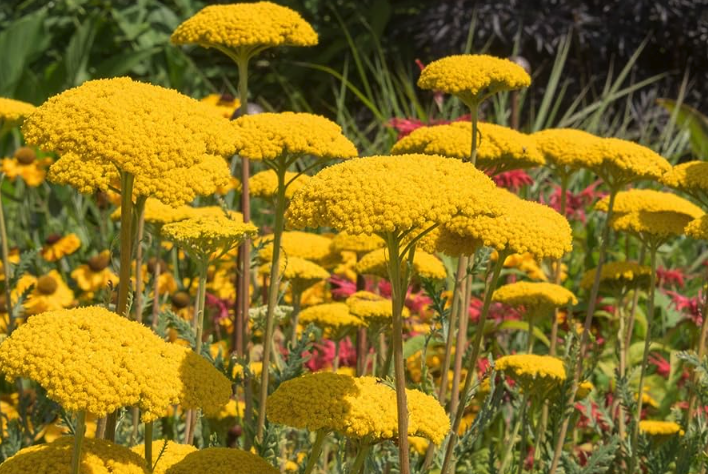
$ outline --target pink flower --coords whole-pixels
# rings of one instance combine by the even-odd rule
[[[353,294],[357,291],[356,287],[356,283],[349,280],[343,277],[334,275],[329,278],[329,282],[331,285],[331,292],[333,299],[338,300],[344,300]]]
[[[657,373],[661,376],[667,379],[670,373],[671,369],[670,363],[664,358],[660,355],[656,353],[651,353],[648,359],[648,363],[655,365],[657,368]]]
[[[685,275],[682,270],[678,269],[670,270],[662,267],[658,267],[656,271],[657,273],[658,282],[657,283],[659,287],[663,287],[665,285],[671,285],[675,286],[679,288],[683,288],[685,284]]]
[[[312,356],[305,364],[308,369],[313,372],[332,367],[335,355],[335,342],[324,338],[322,344],[314,344],[312,352],[306,350],[305,354]],[[339,366],[353,366],[356,362],[356,350],[348,337],[339,342]]]
[[[602,181],[598,180],[583,190],[578,193],[566,192],[566,218],[573,220],[577,219],[584,223],[586,220],[585,210],[588,205],[597,200],[602,198],[607,193],[599,192],[596,189]],[[549,197],[548,205],[558,212],[560,212],[561,196],[561,186],[556,186],[553,192]],[[540,199],[540,202],[545,203],[543,199]]]
[[[702,311],[703,299],[700,291],[696,297],[690,298],[673,291],[666,291],[666,294],[672,298],[672,303],[677,311],[682,312],[698,326],[701,326],[703,319]]]
[[[447,124],[459,121],[469,121],[470,117],[469,114],[458,117],[457,119],[450,121],[451,120],[435,119],[431,120],[427,123],[415,118],[393,118],[386,122],[385,126],[396,129],[399,133],[397,139],[400,139],[408,135],[413,131],[421,127],[426,126]]]
[[[205,293],[205,307],[210,308],[216,309],[216,313],[213,317],[213,321],[217,323],[224,320],[229,318],[229,306],[226,300],[219,299],[218,297],[209,293]]]
[[[533,183],[532,179],[524,170],[513,170],[491,177],[498,186],[505,188],[513,192],[518,192],[522,187],[527,186]]]

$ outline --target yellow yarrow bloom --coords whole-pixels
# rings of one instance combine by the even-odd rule
[[[244,49],[249,51],[278,46],[315,46],[318,42],[318,36],[311,26],[296,12],[292,9],[269,2],[256,2],[207,6],[177,27],[171,37],[171,42],[176,45],[195,44],[208,48],[212,47],[237,51]]]
[[[272,198],[276,196],[278,187],[278,177],[274,170],[270,169],[254,174],[249,180],[249,191],[252,196],[264,198]],[[309,181],[310,177],[304,174],[299,174],[295,172],[285,172],[285,183],[287,187],[285,194],[286,199],[290,199],[293,195]]]
[[[534,140],[529,136],[509,128],[489,123],[478,123],[478,132],[481,138],[478,144],[476,166],[481,169],[487,170],[496,174],[511,170],[529,168],[543,165],[545,161],[543,156],[536,147]],[[425,127],[420,127],[398,141],[391,150],[392,155],[415,153],[446,156],[469,161],[472,139],[471,122],[455,122],[450,124]]]
[[[168,223],[180,221],[195,216],[195,208],[185,205],[174,207],[164,204],[158,200],[153,198],[149,198],[145,201],[143,213],[143,219],[146,224],[151,224],[159,228],[163,225]],[[121,216],[121,209],[119,206],[111,215],[111,219],[115,221],[119,221]]]
[[[268,419],[273,422],[312,431],[322,430],[335,431],[350,438],[368,438],[376,440],[397,439],[398,429],[395,391],[386,384],[373,377],[354,377],[326,372],[317,372],[283,382],[268,399],[267,411]],[[443,408],[436,399],[417,390],[407,390],[409,424],[408,435],[424,437],[436,444],[442,443],[450,428],[449,420]]]
[[[651,436],[669,436],[683,433],[683,431],[678,423],[669,421],[640,420],[639,425],[639,429],[641,432]]]
[[[196,195],[212,194],[216,187],[227,183],[231,174],[223,158],[233,155],[235,135],[227,120],[217,116],[206,106],[173,90],[134,81],[128,78],[91,80],[51,98],[37,109],[22,127],[27,143],[59,154],[60,158],[50,169],[49,179],[62,184],[69,184],[84,192],[107,188],[112,182],[117,180],[119,172],[126,172],[136,176],[134,194],[140,196],[154,196],[166,204],[177,205],[192,201]]]
[[[20,147],[14,153],[13,158],[6,158],[2,160],[2,171],[9,180],[14,182],[20,176],[27,186],[33,187],[37,187],[43,183],[46,176],[46,170],[53,161],[51,158],[38,158],[35,150],[29,147]]]
[[[376,235],[370,235],[362,234],[352,235],[345,232],[340,232],[332,238],[330,249],[332,253],[338,254],[342,252],[354,252],[358,255],[365,254],[384,247],[385,243],[383,239]]]
[[[416,250],[413,261],[412,270],[412,275],[424,278],[441,280],[447,278],[447,273],[444,264],[435,256],[420,250]],[[388,278],[388,271],[389,257],[387,249],[377,249],[363,256],[356,264],[355,269],[358,274],[375,275],[384,278]],[[402,270],[405,271],[407,265],[407,261],[402,263]]]
[[[708,163],[700,161],[692,161],[673,166],[671,170],[667,172],[662,176],[661,181],[664,184],[675,189],[682,191],[701,202],[704,206],[708,206]]]
[[[35,111],[35,106],[26,102],[2,97],[0,97],[0,129],[12,127],[21,123],[27,117]]]
[[[640,180],[658,180],[672,168],[669,162],[651,149],[633,142],[617,138],[603,138],[593,144],[594,152],[600,156],[602,160],[589,162],[585,167],[596,173],[609,187],[617,189],[622,186]]]
[[[522,67],[508,60],[487,55],[478,55],[468,54],[449,56],[432,62],[422,71],[417,84],[419,88],[442,91],[457,96],[462,102],[469,106],[480,102],[491,95],[499,92],[529,87],[531,78]]]
[[[300,293],[311,286],[330,277],[329,272],[322,267],[313,262],[297,257],[284,256],[280,261],[280,274],[284,281],[290,281],[291,289],[296,293]],[[259,266],[259,274],[262,275],[270,276],[271,267],[271,263],[267,263]]]
[[[708,240],[708,216],[705,215],[701,217],[692,221],[687,224],[684,230],[687,236],[691,237],[695,239],[704,240]]]
[[[235,141],[236,151],[241,157],[253,160],[278,160],[286,157],[304,155],[312,156],[323,159],[344,159],[356,157],[358,153],[353,143],[344,136],[339,125],[321,116],[307,113],[281,112],[283,113],[265,113],[243,116],[231,123],[237,137]]]
[[[566,372],[562,360],[555,357],[530,354],[519,354],[515,355],[504,356],[496,360],[494,364],[495,369],[504,373],[518,383],[525,392],[538,394],[557,387],[566,379]]]
[[[76,282],[78,287],[85,292],[94,292],[108,287],[109,285],[116,286],[118,282],[118,277],[108,267],[110,263],[110,252],[106,250],[90,258],[86,264],[79,266],[71,272],[71,276]]]
[[[572,233],[568,220],[549,207],[539,203],[523,200],[505,190],[498,189],[493,198],[501,210],[497,217],[484,215],[460,216],[454,217],[437,231],[432,233],[425,243],[429,250],[433,248],[450,255],[471,255],[482,246],[492,247],[496,250],[522,254],[529,253],[539,260],[545,258],[559,259],[572,249]]]
[[[0,474],[50,474],[70,472],[71,466],[74,437],[64,436],[50,443],[37,445],[22,449],[16,454],[0,464]],[[80,474],[97,474],[101,473],[122,474],[144,474],[148,472],[145,462],[139,455],[127,448],[102,439],[90,439],[86,438],[83,443],[81,454],[81,462],[79,470]]]
[[[16,286],[12,291],[11,297],[13,302],[18,300],[20,296],[31,286],[33,287],[23,304],[24,311],[28,315],[34,315],[48,311],[53,311],[71,307],[74,303],[74,294],[64,281],[60,273],[56,270],[51,270],[48,274],[37,277],[27,274],[22,276],[18,281]]]
[[[170,440],[154,440],[152,444],[152,449],[153,457],[152,462],[155,463],[155,469],[151,471],[154,474],[166,474],[170,468],[184,459],[188,455],[197,451],[197,448],[191,445],[180,444]],[[145,456],[145,444],[141,443],[131,448],[131,450],[142,458]]]
[[[55,235],[48,238],[46,244],[41,253],[44,259],[49,262],[54,262],[59,260],[65,256],[70,255],[77,251],[81,246],[81,241],[75,233],[69,233],[68,235],[62,236]]]
[[[199,100],[200,102],[209,105],[217,115],[230,120],[240,105],[240,100],[233,96],[226,94],[211,94]]]
[[[332,332],[332,337],[336,339],[341,339],[345,335],[347,331],[353,328],[363,327],[367,324],[358,317],[351,314],[349,307],[346,303],[341,303],[328,303],[312,306],[302,310],[299,315],[299,321],[301,325],[306,326],[311,323],[328,330]]]
[[[621,214],[633,212],[673,212],[685,214],[689,217],[698,218],[704,214],[702,209],[689,201],[675,194],[648,189],[634,189],[617,193],[612,211],[617,214]],[[609,203],[609,196],[606,196],[595,204],[595,209],[603,212],[607,212]]]
[[[351,313],[365,322],[367,326],[378,327],[391,324],[393,316],[392,301],[370,292],[366,291],[358,291],[347,298],[346,303],[349,307]],[[403,319],[409,317],[410,313],[407,307],[403,307],[402,314]]]
[[[119,316],[101,307],[85,307],[72,310],[53,311],[34,316],[0,344],[0,368],[9,381],[19,377],[34,380],[46,390],[49,398],[57,402],[67,411],[86,411],[101,418],[123,406],[139,406],[143,421],[151,421],[166,414],[171,405],[180,404],[185,408],[203,408],[206,413],[217,413],[231,397],[231,383],[205,359],[182,347],[164,342],[149,329],[141,324]]]
[[[329,227],[352,234],[384,234],[388,232],[401,232],[445,222],[464,208],[471,212],[490,214],[495,212],[496,206],[493,200],[496,188],[490,178],[470,164],[455,159],[425,155],[401,155],[397,156],[375,156],[351,160],[325,169],[316,174],[293,198],[287,212],[288,223],[294,227]]]
[[[598,142],[600,138],[584,131],[573,129],[547,129],[532,134],[531,137],[549,165],[561,176],[565,176],[572,171],[580,169],[599,165],[603,159],[598,150]]]
[[[171,474],[193,474],[197,473],[220,474],[279,474],[280,470],[270,465],[267,461],[253,453],[236,448],[209,447],[186,455],[183,459],[172,466],[167,472]]]
[[[641,265],[636,262],[622,261],[616,262],[607,262],[603,264],[600,277],[601,286],[611,290],[615,289],[622,290],[628,288],[648,286],[650,282],[651,268],[645,265]],[[592,269],[585,272],[580,283],[581,288],[588,291],[592,288],[596,274],[596,269]]]
[[[281,237],[281,247],[282,255],[289,257],[296,257],[320,263],[326,260],[330,255],[330,251],[331,239],[327,236],[305,232],[297,231],[285,231]],[[256,245],[263,242],[267,242],[259,252],[259,258],[263,261],[268,262],[272,260],[273,248],[273,235],[265,235],[256,241]]]
[[[551,283],[541,282],[527,282],[521,281],[505,285],[495,290],[492,296],[492,300],[516,307],[522,306],[527,310],[527,314],[531,317],[542,316],[544,312],[550,313],[551,309],[572,305],[576,305],[578,301],[574,294],[562,286]]]

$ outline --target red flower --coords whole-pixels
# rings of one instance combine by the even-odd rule
[[[221,299],[209,293],[205,293],[205,306],[208,308],[213,308],[217,310],[215,315],[213,317],[213,321],[216,323],[229,318],[229,305],[227,305],[227,301]]]
[[[658,281],[657,283],[659,287],[663,287],[665,285],[671,285],[675,286],[679,288],[683,288],[685,284],[685,275],[682,270],[678,269],[669,270],[662,267],[656,269]]]
[[[335,355],[335,343],[327,339],[323,339],[323,343],[319,344],[314,344],[312,352],[306,351],[305,354],[313,356],[304,364],[309,370],[315,372],[332,366]],[[349,338],[346,338],[339,342],[339,367],[356,365],[356,352]]]
[[[413,131],[424,126],[440,125],[460,121],[469,121],[470,117],[469,114],[458,117],[458,118],[454,120],[432,119],[427,123],[415,118],[393,118],[386,122],[385,126],[396,129],[399,133],[397,139],[400,139],[408,135]]]
[[[602,198],[607,193],[599,192],[596,189],[602,181],[598,180],[583,190],[578,193],[566,192],[566,217],[571,220],[577,219],[584,223],[586,220],[585,210],[588,205],[597,200]],[[561,186],[556,186],[553,192],[549,197],[548,205],[558,212],[560,212],[561,196]],[[544,203],[543,199],[539,200]]]
[[[700,291],[698,295],[692,298],[687,297],[673,291],[665,291],[672,299],[672,303],[677,311],[682,312],[698,326],[701,326],[703,319],[702,310],[703,300]]]
[[[660,355],[656,353],[651,353],[648,359],[648,363],[655,365],[657,368],[657,374],[667,379],[670,373],[671,367],[669,362],[664,358]]]
[[[491,177],[498,186],[505,188],[513,192],[518,192],[522,187],[527,186],[533,183],[532,179],[524,170],[513,170]]]

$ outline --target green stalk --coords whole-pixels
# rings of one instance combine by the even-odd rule
[[[472,140],[470,158],[471,163],[476,166],[477,152],[478,119],[478,110],[479,106],[476,102],[469,106],[471,116],[472,130]]]
[[[391,343],[393,355],[397,408],[398,426],[399,470],[400,474],[410,474],[408,431],[408,413],[405,374],[404,361],[402,352],[403,348],[403,342],[402,335],[403,331],[402,312],[406,290],[403,286],[403,279],[401,273],[401,266],[400,243],[397,235],[388,234],[387,241],[389,256],[388,271],[392,289],[393,323],[392,339]]]
[[[159,306],[160,302],[159,281],[161,273],[161,266],[159,263],[161,259],[162,249],[161,244],[160,231],[159,229],[156,233],[155,243],[156,247],[155,257],[157,262],[153,276],[153,296],[152,319],[151,323],[153,330],[157,329],[159,322]]]
[[[651,270],[649,296],[647,303],[647,325],[642,363],[640,372],[640,376],[638,390],[638,400],[631,440],[632,454],[630,459],[628,472],[633,472],[638,460],[638,444],[639,424],[643,402],[643,389],[651,341],[651,333],[654,316],[654,304],[656,280],[656,261],[657,245],[650,247],[650,264]]]
[[[197,355],[201,356],[203,341],[203,333],[205,306],[205,300],[207,277],[208,257],[205,258],[199,262],[199,271],[197,296],[195,304],[195,312],[193,322],[193,329],[195,333],[195,351]],[[193,444],[197,420],[198,419],[196,410],[192,409],[187,412],[186,425],[186,431],[185,436],[186,444]]]
[[[145,457],[146,463],[150,472],[154,471],[153,470],[153,455],[152,451],[153,443],[153,431],[154,426],[152,421],[145,423],[144,443],[145,451]]]
[[[556,354],[558,327],[558,311],[557,308],[554,312],[554,317],[552,323],[549,355],[555,356]],[[567,199],[568,177],[564,172],[561,178],[561,194],[560,213],[565,219],[566,215],[566,203]],[[554,283],[559,285],[561,283],[562,271],[562,258],[560,258],[556,261],[556,265],[554,279]],[[547,418],[547,408],[544,408],[544,414],[543,419]]]
[[[81,462],[81,454],[86,428],[86,413],[84,409],[78,412],[74,436],[74,442],[72,454],[71,474],[79,474]]]
[[[447,474],[453,462],[453,454],[455,445],[457,441],[457,433],[464,415],[464,410],[466,405],[466,401],[472,386],[472,383],[476,375],[476,365],[481,349],[481,345],[485,326],[491,303],[492,295],[497,284],[505,260],[509,252],[505,250],[499,252],[496,263],[494,265],[491,278],[486,288],[482,310],[476,328],[475,338],[472,344],[473,351],[467,365],[467,372],[464,386],[460,398],[460,402],[457,409],[453,423],[452,430],[447,446],[441,474]]]
[[[527,353],[529,354],[533,354],[533,346],[535,337],[534,333],[535,319],[535,314],[529,314],[528,328],[528,332]]]
[[[12,301],[11,300],[10,277],[9,247],[4,212],[4,205],[2,201],[2,194],[0,190],[0,237],[2,240],[1,245],[4,281],[5,303],[8,314],[9,321],[7,331],[7,335],[10,336],[14,330],[15,324],[15,320]],[[5,176],[3,172],[0,178],[0,189],[1,189]],[[0,437],[2,434],[2,420],[0,420]]]
[[[468,311],[471,295],[472,275],[466,275],[467,267],[469,263],[469,257],[464,257],[463,260],[465,275],[465,279],[461,287],[460,303],[458,307],[458,318],[459,318],[457,335],[455,345],[455,354],[453,372],[453,376],[450,405],[450,413],[454,413],[460,401],[459,397],[461,373],[467,338],[467,333],[469,317]],[[447,373],[444,373],[443,380],[447,383]]]
[[[273,241],[273,252],[270,276],[270,284],[268,290],[268,303],[264,339],[263,364],[258,410],[257,431],[256,439],[262,441],[265,426],[268,391],[270,360],[273,342],[274,320],[275,308],[277,304],[280,284],[280,250],[282,234],[284,229],[284,215],[286,202],[285,193],[285,166],[277,166],[276,171],[278,178],[278,188],[275,203],[275,221]]]
[[[317,463],[321,454],[325,438],[326,438],[327,432],[323,430],[318,430],[316,433],[316,438],[314,443],[311,449],[307,464],[302,474],[310,474],[313,470]]]
[[[363,472],[365,462],[371,447],[370,443],[364,442],[360,446],[359,450],[350,470],[349,469],[350,474],[358,474]]]
[[[529,397],[527,392],[523,397],[522,406],[522,410],[520,418],[521,424],[521,435],[520,444],[519,461],[517,474],[522,474],[523,472],[525,452],[526,450],[526,440],[528,420],[527,421],[528,410],[527,406],[529,402]]]

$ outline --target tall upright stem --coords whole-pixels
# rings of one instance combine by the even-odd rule
[[[469,263],[469,257],[461,257],[464,266],[465,278],[461,286],[460,302],[457,309],[458,315],[458,327],[455,345],[455,351],[450,406],[450,413],[455,413],[459,402],[460,383],[462,370],[463,358],[467,341],[467,333],[469,317],[469,299],[471,294],[472,276],[467,274],[467,267]],[[447,383],[447,373],[443,374],[443,380]]]
[[[155,254],[156,263],[153,276],[153,296],[152,319],[151,325],[153,329],[157,329],[159,321],[160,289],[159,281],[161,274],[161,264],[160,266],[162,250],[161,243],[160,233],[159,229],[156,233],[155,243],[156,247]]]
[[[397,236],[389,234],[386,239],[389,253],[388,271],[392,289],[393,330],[391,343],[393,353],[398,423],[398,439],[400,474],[410,474],[408,431],[408,414],[404,363],[403,356],[403,343],[402,334],[403,330],[402,313],[406,290],[401,273],[400,243]]]
[[[458,309],[461,305],[462,293],[461,287],[463,287],[467,263],[467,257],[461,256],[458,261],[454,284],[452,305],[450,309],[449,324],[443,363],[442,365],[443,371],[438,395],[438,399],[441,404],[445,405],[447,388],[448,384],[447,373],[449,369],[452,356],[453,341],[455,340],[455,334],[459,313]]]
[[[646,369],[648,364],[648,355],[650,350],[651,338],[651,334],[654,317],[654,306],[656,279],[656,257],[657,247],[653,246],[649,249],[650,255],[650,264],[651,270],[649,294],[647,304],[647,325],[643,355],[638,388],[638,399],[631,439],[632,455],[629,461],[629,468],[628,472],[633,472],[638,460],[638,444],[639,422],[641,418],[641,412],[643,404],[643,392]]]
[[[206,284],[207,277],[208,259],[205,259],[199,262],[199,271],[197,296],[195,304],[195,311],[193,319],[193,329],[195,333],[195,353],[201,357],[203,341],[203,333],[205,306]],[[186,431],[185,438],[186,444],[192,445],[196,429],[197,418],[197,412],[194,408],[187,412],[186,421]]]
[[[135,311],[135,320],[142,323],[143,301],[143,281],[141,268],[143,259],[142,242],[144,235],[144,204],[142,205],[136,206],[137,216],[137,233],[135,255],[136,280],[135,301],[134,307]]]
[[[554,317],[552,322],[551,335],[549,354],[551,356],[555,356],[557,348],[558,320],[558,308],[554,312]],[[560,213],[565,219],[566,216],[567,197],[568,177],[564,172],[561,178]],[[556,263],[554,278],[554,283],[558,285],[561,283],[562,275],[562,258],[559,258]],[[544,409],[545,414],[548,409]]]
[[[316,433],[316,438],[314,443],[310,451],[310,455],[304,470],[302,474],[310,474],[313,470],[317,463],[321,454],[323,446],[327,433],[326,431],[322,430],[318,430]]]
[[[522,405],[522,409],[520,417],[521,423],[521,433],[519,453],[519,461],[517,474],[522,474],[523,472],[525,458],[526,444],[527,429],[528,425],[527,418],[528,412],[529,396],[527,392],[523,398]]]
[[[363,327],[357,330],[356,345],[356,369],[357,376],[364,376],[366,369],[366,364],[368,353],[367,328]],[[366,288],[366,281],[363,275],[357,274],[356,281],[356,291],[364,291]],[[360,257],[357,254],[357,259]]]
[[[469,106],[470,110],[471,117],[472,131],[472,140],[470,158],[471,163],[476,166],[477,152],[478,119],[478,114],[479,104],[475,103]]]
[[[276,172],[278,176],[278,187],[275,202],[275,220],[273,240],[273,250],[270,277],[270,284],[268,290],[268,301],[264,339],[264,346],[260,393],[258,410],[257,431],[256,439],[262,441],[265,425],[269,378],[270,360],[273,342],[274,320],[275,308],[278,302],[278,298],[280,282],[280,254],[281,240],[284,227],[285,195],[285,166],[278,166]]]
[[[153,455],[152,451],[153,443],[153,431],[154,426],[152,421],[145,423],[145,434],[144,438],[145,458],[147,466],[150,472],[152,472],[153,464]]]
[[[11,299],[10,276],[9,246],[4,211],[4,205],[2,201],[2,192],[0,191],[0,238],[2,239],[1,246],[4,282],[5,304],[8,314],[9,323],[8,321],[7,335],[10,336],[14,329],[16,321],[14,316],[13,305]],[[0,179],[0,189],[1,189],[4,179],[4,173]],[[2,434],[2,420],[0,420],[0,437]]]
[[[571,400],[574,401],[576,395],[588,344],[591,325],[595,310],[600,283],[602,267],[604,263],[606,251],[609,239],[610,222],[612,217],[617,190],[613,187],[610,192],[607,214],[604,224],[600,245],[597,265],[586,316],[580,346],[579,356],[577,362],[571,393]],[[570,420],[569,416],[564,419],[559,433],[554,450],[554,454],[549,474],[555,474],[558,467]]]
[[[81,454],[86,428],[86,412],[83,410],[78,412],[77,420],[75,429],[71,468],[71,474],[78,474],[80,470],[81,458]]]
[[[491,278],[488,283],[485,290],[485,295],[482,310],[476,328],[475,338],[472,344],[473,351],[467,365],[467,372],[463,389],[460,395],[460,402],[457,409],[453,423],[450,437],[448,441],[442,468],[441,474],[447,474],[453,462],[453,454],[457,439],[457,433],[464,415],[464,411],[467,398],[476,374],[476,364],[480,353],[484,330],[490,307],[493,293],[498,281],[505,260],[508,254],[508,251],[500,251],[494,265]]]

